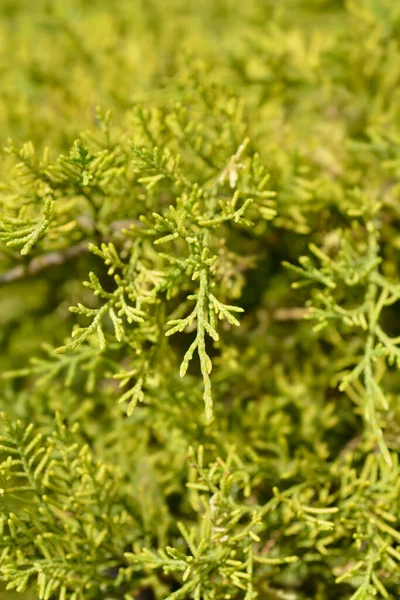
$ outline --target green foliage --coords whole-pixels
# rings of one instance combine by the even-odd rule
[[[0,93],[0,136],[6,146],[0,162],[0,346],[2,419],[0,449],[0,597],[48,600],[219,600],[224,599],[343,600],[400,597],[400,424],[399,395],[400,339],[399,320],[399,140],[400,10],[394,1],[258,0],[211,2],[119,0],[112,5],[104,0],[34,3],[4,0],[0,7],[0,63],[4,84]]]
[[[24,591],[30,578],[36,577],[39,597],[48,599],[56,593],[59,598],[65,598],[68,590],[75,590],[69,597],[76,598],[82,597],[84,590],[107,589],[107,572],[115,565],[116,557],[121,554],[126,543],[135,538],[134,507],[127,504],[128,496],[121,495],[124,485],[121,475],[93,458],[87,446],[79,447],[74,438],[74,428],[69,431],[59,420],[55,433],[46,439],[39,433],[35,433],[32,425],[25,427],[18,421],[14,424],[8,423],[5,434],[1,439],[1,451],[8,457],[2,464],[1,478],[2,484],[1,492],[3,500],[1,525],[2,535],[2,575],[8,583],[7,588]]]

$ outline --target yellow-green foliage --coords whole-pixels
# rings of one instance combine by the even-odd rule
[[[0,597],[51,600],[363,600],[400,597],[400,324],[399,210],[400,192],[400,4],[392,0],[116,0],[0,1],[0,139],[5,148],[0,161],[0,407],[2,414],[0,445]]]

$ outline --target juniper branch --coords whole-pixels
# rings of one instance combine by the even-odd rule
[[[95,244],[95,240],[89,239],[67,247],[59,251],[49,252],[35,257],[26,264],[17,266],[5,272],[0,274],[0,284],[12,283],[30,276],[33,276],[50,267],[62,265],[90,252],[90,245]],[[140,225],[137,220],[114,221],[109,225],[109,229],[112,235],[102,236],[100,241],[104,243],[115,240],[119,233],[133,225]]]

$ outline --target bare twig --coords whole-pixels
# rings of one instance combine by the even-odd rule
[[[28,264],[23,265],[19,265],[1,274],[0,275],[0,285],[17,281],[27,277],[35,275],[41,271],[52,266],[62,265],[76,258],[89,252],[89,247],[90,243],[95,243],[94,240],[85,240],[77,244],[59,251],[49,252],[33,258]],[[116,235],[133,224],[139,224],[134,220],[119,220],[110,224],[109,228],[112,233]],[[108,237],[104,237],[101,241],[106,243],[112,239]]]
[[[275,320],[279,321],[296,320],[300,320],[304,318],[308,313],[310,309],[303,307],[284,307],[274,311],[273,316]]]
[[[1,274],[0,275],[0,284],[10,283],[36,274],[44,269],[49,267],[66,263],[83,254],[87,253],[90,241],[84,241],[63,250],[56,252],[50,252],[34,258],[27,265],[19,265]]]

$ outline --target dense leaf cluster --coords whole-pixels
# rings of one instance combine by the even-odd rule
[[[400,376],[399,278],[400,122],[400,7],[391,0],[267,0],[182,1],[101,0],[61,2],[5,0],[0,4],[0,63],[4,82],[0,95],[0,135],[6,148],[1,158],[0,217],[0,346],[2,423],[0,441],[0,577],[4,598],[79,600],[253,600],[362,600],[400,597]]]

